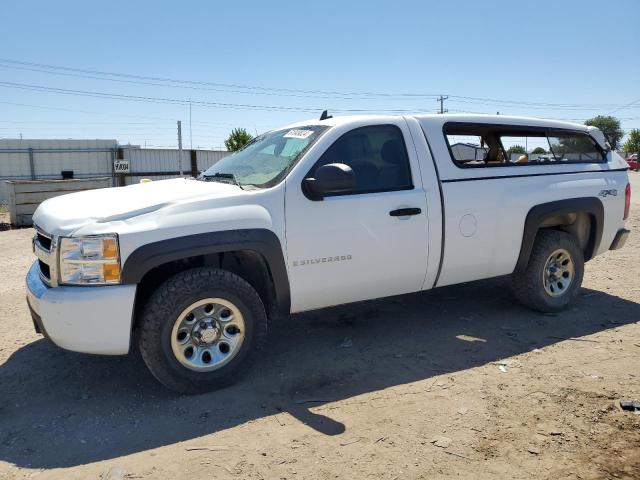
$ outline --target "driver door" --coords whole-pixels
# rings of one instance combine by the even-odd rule
[[[292,175],[287,178],[285,209],[288,264],[293,312],[417,291],[422,288],[427,267],[428,245],[428,223],[426,198],[419,171],[418,160],[406,122],[402,118],[385,124],[363,126],[347,131],[331,144],[304,176]],[[341,163],[350,166],[355,175],[355,188],[349,192],[327,196],[320,201],[307,198],[302,187],[302,179],[313,176],[314,169],[329,163]]]

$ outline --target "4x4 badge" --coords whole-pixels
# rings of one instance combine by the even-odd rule
[[[599,192],[599,196],[603,197],[610,196],[617,196],[617,189],[611,189],[607,190],[602,190]]]

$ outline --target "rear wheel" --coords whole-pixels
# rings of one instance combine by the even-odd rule
[[[256,359],[266,342],[267,328],[267,318],[263,304],[257,292],[242,278],[230,272],[213,268],[197,268],[179,273],[162,284],[149,300],[143,311],[139,342],[141,354],[151,373],[168,388],[183,393],[195,393],[209,391],[226,386],[236,381]]]
[[[512,277],[514,293],[520,302],[530,308],[543,312],[557,312],[569,305],[576,297],[582,282],[584,270],[584,256],[574,236],[565,232],[554,230],[541,230],[538,234],[527,266],[523,271],[514,273]]]

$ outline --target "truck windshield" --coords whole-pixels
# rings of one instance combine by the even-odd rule
[[[267,188],[275,185],[284,178],[297,161],[316,139],[320,137],[328,127],[320,125],[311,125],[268,132],[257,137],[240,150],[222,159],[200,175],[199,179],[207,181],[220,181],[236,184],[242,188],[248,186]]]

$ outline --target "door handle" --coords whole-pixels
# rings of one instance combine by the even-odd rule
[[[421,213],[421,209],[419,208],[403,208],[399,209],[393,210],[389,212],[390,216],[396,216],[394,217],[417,215]]]

